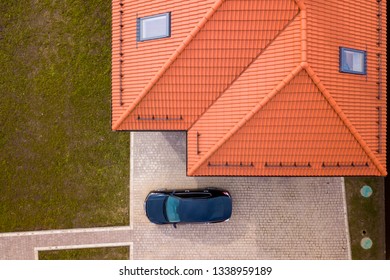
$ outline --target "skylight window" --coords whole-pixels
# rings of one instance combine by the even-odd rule
[[[170,37],[171,33],[171,18],[170,13],[163,13],[165,14],[160,14],[141,18],[137,18],[137,41],[144,41]]]
[[[340,47],[340,72],[346,73],[357,74],[365,75],[366,73],[366,51],[352,49],[348,48]]]

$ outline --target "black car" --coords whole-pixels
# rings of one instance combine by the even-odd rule
[[[232,209],[232,200],[229,192],[220,189],[212,188],[205,188],[207,189],[187,190],[177,190],[167,191],[163,190],[153,191],[149,193],[145,201],[145,209],[147,217],[152,223],[159,224],[172,224],[176,227],[176,223],[214,223],[226,221],[231,217]]]

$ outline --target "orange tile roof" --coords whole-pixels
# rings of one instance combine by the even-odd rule
[[[139,1],[113,0],[113,40],[112,125],[114,130],[188,130],[188,175],[197,176],[219,175],[238,176],[301,176],[386,175],[386,50],[386,1],[369,3],[365,0],[326,1],[318,0],[286,0],[150,1],[146,6]],[[153,41],[135,43],[136,18],[170,11],[172,16],[172,37]],[[339,46],[367,50],[367,75],[352,75],[339,72]]]

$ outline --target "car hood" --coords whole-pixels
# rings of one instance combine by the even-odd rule
[[[145,202],[145,208],[146,214],[149,220],[154,223],[158,224],[167,223],[167,221],[164,215],[164,206],[167,195],[163,194],[156,193],[152,193],[150,194],[149,194]]]

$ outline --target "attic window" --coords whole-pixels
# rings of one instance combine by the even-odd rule
[[[160,14],[141,18],[137,18],[137,41],[141,42],[144,41],[170,37],[171,33],[171,16],[169,11],[168,13]]]
[[[341,47],[340,48],[340,72],[347,73],[365,75],[366,73],[366,51],[359,50]]]

